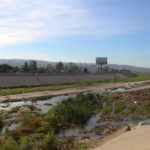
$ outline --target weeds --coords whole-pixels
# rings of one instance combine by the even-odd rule
[[[18,110],[21,108],[18,106],[16,107],[15,107],[10,110],[5,114],[6,116],[10,114],[18,112]]]

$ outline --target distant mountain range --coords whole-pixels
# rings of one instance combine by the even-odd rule
[[[107,65],[110,69],[114,69],[121,70],[123,69],[127,70],[131,70],[132,72],[139,73],[150,73],[150,68],[138,67],[127,65],[110,64],[109,64]],[[15,67],[16,66],[20,67],[23,66],[26,61],[28,62],[32,60],[15,59],[0,59],[0,64],[7,64]],[[81,67],[81,66],[86,68],[92,73],[96,72],[98,65],[90,63],[76,63],[76,65]],[[46,61],[36,60],[37,62],[38,67],[45,67],[49,64],[53,64],[51,65],[55,66],[57,62],[50,62]],[[64,64],[66,65],[67,63],[65,62]]]

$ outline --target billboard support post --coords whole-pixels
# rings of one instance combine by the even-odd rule
[[[96,64],[101,66],[101,72],[103,69],[103,65],[106,64],[107,64],[107,57],[97,57],[96,60]]]

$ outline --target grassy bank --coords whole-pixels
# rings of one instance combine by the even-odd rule
[[[137,74],[137,77],[127,78],[112,80],[93,81],[81,82],[74,82],[64,83],[60,85],[56,85],[44,86],[37,87],[32,85],[33,86],[21,87],[17,87],[19,88],[15,87],[13,89],[13,87],[6,89],[0,89],[0,95],[6,95],[15,94],[24,93],[40,91],[41,91],[58,90],[70,88],[81,87],[87,86],[98,85],[102,83],[121,82],[132,82],[141,81],[150,80],[150,74]]]
[[[150,74],[139,73],[138,72],[137,77],[133,77],[127,78],[118,79],[115,81],[113,82],[132,82],[143,81],[150,80]]]
[[[55,85],[45,86],[35,87],[31,86],[27,87],[20,88],[22,87],[16,88],[11,87],[9,90],[9,88],[7,89],[1,89],[0,91],[0,95],[7,95],[14,94],[25,93],[32,92],[41,91],[45,91],[60,90],[70,88],[81,87],[95,85],[97,85],[101,83],[106,83],[111,82],[110,80],[107,80],[103,81],[97,81],[81,82],[76,82],[68,83],[64,83],[61,85]]]

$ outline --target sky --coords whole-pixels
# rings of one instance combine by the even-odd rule
[[[0,59],[32,59],[52,61],[77,62],[88,63],[95,63],[96,57],[108,57],[108,63],[113,64],[122,64],[146,67],[150,67],[150,0],[0,0]]]

